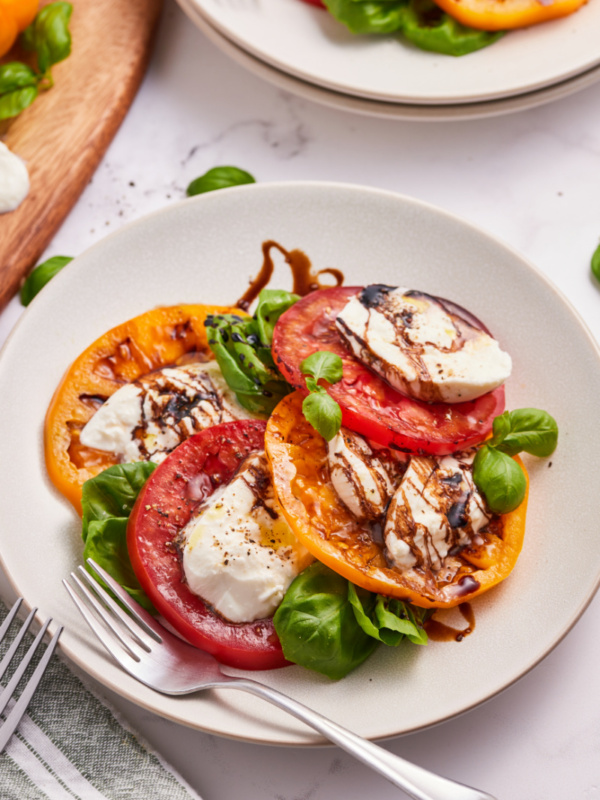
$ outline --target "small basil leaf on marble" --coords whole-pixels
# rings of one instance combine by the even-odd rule
[[[62,256],[54,256],[37,266],[29,275],[21,288],[20,295],[21,303],[26,307],[31,301],[47,283],[73,259],[72,257]]]
[[[600,282],[600,244],[596,249],[592,257],[591,262],[591,269],[592,273],[596,279]]]
[[[255,178],[249,173],[243,170],[233,166],[219,166],[209,170],[203,175],[192,181],[187,188],[187,196],[193,196],[208,192],[231,187],[248,184],[255,183]]]
[[[508,513],[518,507],[524,499],[527,485],[524,473],[519,464],[507,454],[489,445],[484,445],[478,450],[473,463],[473,480],[484,496],[490,509],[493,513],[502,514]]]
[[[28,86],[7,93],[0,96],[0,120],[13,118],[19,114],[33,102],[37,96],[38,92],[37,86]]]

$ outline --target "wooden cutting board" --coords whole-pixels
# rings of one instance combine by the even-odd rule
[[[71,0],[74,8],[70,26],[73,42],[71,56],[53,68],[54,87],[37,98],[31,106],[9,124],[2,141],[27,162],[31,185],[29,195],[17,210],[0,216],[0,310],[5,306],[46,247],[87,184],[123,119],[142,80],[149,58],[163,0]]]

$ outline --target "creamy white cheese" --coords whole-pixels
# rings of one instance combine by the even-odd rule
[[[122,387],[102,405],[82,430],[80,440],[84,446],[115,453],[125,461],[151,460],[160,463],[171,450],[194,433],[220,423],[249,418],[253,416],[239,405],[234,394],[227,385],[216,362],[210,361],[163,369]]]
[[[299,543],[285,521],[275,498],[266,456],[263,452],[249,456],[232,481],[215,492],[182,531],[182,557],[185,576],[189,589],[208,603],[221,615],[232,622],[248,622],[270,616],[278,606],[291,582],[313,559],[306,549]]]
[[[6,145],[0,142],[0,214],[15,210],[25,198],[29,191],[29,177],[26,165],[18,156],[11,152]]]
[[[355,356],[399,391],[411,397],[429,402],[457,403],[475,399],[499,386],[509,377],[512,367],[510,356],[502,350],[496,340],[447,309],[433,297],[405,289],[376,285],[368,287],[351,299],[339,314],[336,323],[341,335]]]
[[[375,519],[381,515],[393,492],[394,487],[384,466],[363,437],[343,428],[339,432],[328,444],[328,460],[332,484],[341,501],[358,520]]]
[[[437,571],[441,569],[451,550],[472,543],[477,543],[479,531],[492,519],[486,509],[484,501],[473,482],[472,473],[473,451],[438,458],[432,457],[413,457],[399,487],[389,504],[384,531],[384,535],[388,558],[395,568],[405,571],[417,566]]]

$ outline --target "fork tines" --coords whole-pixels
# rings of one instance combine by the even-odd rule
[[[49,663],[63,629],[60,625],[51,640],[38,664],[0,728],[0,752],[2,752],[18,725]],[[2,714],[15,694],[18,686],[41,643],[51,621],[50,617],[44,624],[18,665],[10,679],[0,693],[0,714]],[[38,609],[33,608],[8,648],[0,663],[0,680],[4,676],[33,620]],[[18,598],[0,627],[0,643],[5,640],[22,602],[22,598]]]
[[[138,663],[144,653],[150,652],[152,643],[162,642],[159,628],[151,616],[116,583],[113,578],[91,559],[86,560],[94,571],[119,599],[120,604],[115,601],[97,580],[96,580],[80,565],[77,572],[70,573],[70,578],[77,590],[76,592],[67,580],[63,580],[66,589],[87,623],[111,655],[121,663],[125,654]],[[115,651],[115,638],[126,653],[119,654]],[[129,613],[123,610],[123,605]]]

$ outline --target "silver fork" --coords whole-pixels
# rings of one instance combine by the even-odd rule
[[[441,777],[413,764],[362,738],[311,709],[274,689],[250,679],[230,676],[223,673],[219,664],[212,656],[186,643],[170,633],[134,600],[91,558],[86,562],[110,588],[131,614],[126,613],[81,565],[78,574],[71,573],[71,580],[77,587],[77,593],[65,579],[64,585],[88,624],[107,650],[127,672],[146,685],[164,694],[175,695],[191,693],[205,689],[229,687],[249,692],[270,702],[301,720],[365,764],[381,774],[415,800],[495,800],[491,795]]]
[[[63,628],[59,627],[48,644],[45,651],[36,668],[0,728],[0,753],[2,752],[18,726],[41,680],[56,647]],[[10,679],[0,694],[0,715],[4,712],[15,692],[25,672],[43,639],[51,620],[50,617],[43,625]],[[35,616],[37,609],[33,608],[13,640],[4,656],[0,662],[0,681],[6,672]],[[0,643],[6,637],[22,602],[22,598],[18,598],[0,627]]]

